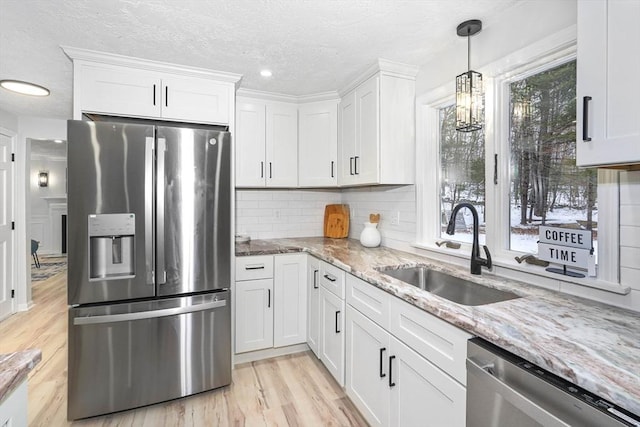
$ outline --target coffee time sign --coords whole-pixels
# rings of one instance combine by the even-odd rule
[[[592,232],[589,230],[582,230],[545,226],[539,226],[538,258],[544,260],[569,267],[575,267],[587,269],[589,276],[595,276],[595,258],[593,254],[592,241]]]

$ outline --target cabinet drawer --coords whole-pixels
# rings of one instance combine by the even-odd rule
[[[392,297],[388,293],[350,274],[346,274],[346,299],[347,303],[359,311],[367,317],[385,329],[389,329],[389,299]]]
[[[235,279],[237,281],[271,278],[273,277],[273,255],[265,255],[263,256],[256,256],[238,257],[236,258]]]
[[[328,290],[343,300],[345,297],[345,272],[338,268],[325,262],[321,262],[320,271],[320,284]]]
[[[395,297],[391,298],[390,311],[391,315],[390,322],[390,329],[391,333],[424,357],[450,375],[460,383],[466,386],[466,365],[465,367],[467,341],[472,335],[422,310]]]

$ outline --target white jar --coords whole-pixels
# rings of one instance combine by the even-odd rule
[[[379,231],[377,228],[378,223],[364,222],[364,228],[360,236],[360,241],[363,246],[368,247],[376,247],[380,245],[381,240],[381,236]]]

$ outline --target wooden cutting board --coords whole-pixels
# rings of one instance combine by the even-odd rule
[[[331,238],[347,238],[349,231],[349,206],[345,204],[333,204],[329,205],[326,205],[325,209],[324,224],[324,236]]]

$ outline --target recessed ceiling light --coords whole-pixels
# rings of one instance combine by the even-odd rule
[[[270,77],[272,76],[272,72],[270,70],[264,69],[259,73],[264,77]]]
[[[14,80],[0,80],[0,86],[10,91],[22,94],[36,96],[47,96],[51,93],[47,88],[31,83],[22,81]]]

